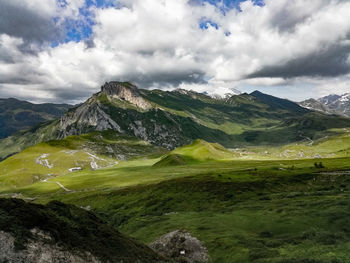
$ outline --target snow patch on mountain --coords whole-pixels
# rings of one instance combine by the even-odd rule
[[[346,93],[342,95],[333,94],[317,99],[318,100],[311,99],[298,103],[303,107],[307,108],[320,111],[327,113],[336,114],[342,115],[350,117],[350,93]]]
[[[350,100],[350,93],[345,93],[347,94],[343,94],[339,99],[339,101],[344,102],[349,102]]]
[[[202,93],[206,95],[207,95],[215,99],[226,99],[235,95],[238,95],[242,93],[238,90],[234,88],[220,87],[217,88],[212,91],[207,91]]]

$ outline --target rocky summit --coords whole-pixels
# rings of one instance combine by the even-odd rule
[[[102,93],[107,95],[107,97],[115,98],[129,102],[134,105],[144,110],[148,110],[148,109],[152,108],[151,104],[142,97],[137,87],[132,84],[128,82],[123,82],[114,81],[110,82],[106,82],[101,88]]]

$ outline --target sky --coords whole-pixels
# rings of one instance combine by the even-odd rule
[[[296,101],[324,96],[332,93],[339,94],[350,92],[350,1],[344,0],[119,0],[0,0],[0,97],[13,97],[34,102],[78,103],[100,90],[101,85],[110,80],[131,81],[141,88],[170,90],[180,88],[215,94],[223,94],[235,89],[245,92],[259,90],[266,93]]]

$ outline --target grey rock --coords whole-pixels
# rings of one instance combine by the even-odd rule
[[[16,250],[14,243],[15,239],[11,234],[0,230],[0,262],[17,263],[100,263],[101,261],[96,258],[88,252],[82,253],[74,253],[63,249],[51,242],[52,239],[50,235],[38,229],[32,229],[31,231],[35,238],[27,243],[25,249],[21,250]]]
[[[88,101],[81,105],[73,111],[68,113],[61,117],[59,127],[60,132],[59,139],[72,135],[78,135],[86,132],[85,128],[86,130],[89,126],[92,130],[100,131],[110,129],[120,132],[122,131],[119,125],[105,112],[101,108],[99,101],[94,96],[88,100]]]
[[[150,244],[150,246],[154,251],[163,256],[171,259],[175,262],[188,263],[201,263],[210,262],[210,258],[207,250],[205,246],[196,238],[190,235],[190,233],[184,230],[177,230],[164,235],[157,240]]]
[[[142,97],[137,87],[133,85],[130,83],[125,83],[114,81],[112,81],[104,84],[101,89],[101,92],[106,94],[107,96],[127,101],[144,110],[147,110],[152,108],[151,104]]]

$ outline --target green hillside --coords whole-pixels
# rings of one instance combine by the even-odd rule
[[[300,142],[276,147],[272,146],[249,147],[245,149],[236,149],[235,152],[240,154],[241,157],[247,159],[298,159],[329,158],[333,158],[346,157],[350,156],[350,129],[335,129],[332,130],[335,135],[326,136],[317,140],[312,140],[306,136],[302,142]]]
[[[350,245],[350,230],[345,226],[350,217],[346,210],[350,205],[349,156],[347,152],[350,145],[348,130],[332,130],[339,135],[315,141],[311,144],[306,140],[300,144],[266,148],[270,153],[265,153],[262,147],[228,150],[218,144],[197,140],[189,145],[178,148],[168,154],[162,151],[136,139],[121,136],[113,137],[115,132],[99,133],[68,137],[64,140],[48,142],[26,150],[0,163],[0,167],[10,163],[14,165],[34,159],[34,152],[51,149],[51,154],[61,160],[61,149],[77,149],[82,145],[86,147],[93,142],[89,149],[94,149],[98,157],[113,161],[103,150],[102,143],[124,145],[135,154],[135,148],[140,147],[137,153],[139,157],[120,162],[116,165],[95,170],[90,167],[86,155],[82,152],[76,155],[86,162],[87,168],[73,173],[63,173],[58,176],[48,176],[43,180],[29,180],[33,175],[24,172],[24,166],[14,174],[5,174],[0,177],[2,184],[0,195],[4,197],[14,196],[40,203],[45,203],[55,200],[90,208],[123,233],[131,236],[144,243],[150,243],[166,233],[179,229],[186,229],[205,244],[213,261],[218,263],[245,262],[346,262]],[[304,158],[283,155],[285,149],[292,146],[304,149],[305,154]],[[313,154],[308,155],[306,149],[315,152],[323,151],[328,153],[314,159]],[[157,154],[144,158],[150,151]],[[50,164],[55,162],[47,157]],[[61,161],[62,168],[67,164]]]
[[[196,162],[210,161],[217,160],[225,160],[234,159],[238,157],[238,155],[226,149],[221,145],[217,143],[209,143],[203,140],[197,139],[192,144],[177,148],[168,154],[163,157],[160,161],[154,164],[156,167],[172,165],[182,165],[191,163]]]
[[[166,150],[135,138],[124,135],[117,134],[113,131],[105,131],[103,132],[94,132],[89,134],[77,136],[70,136],[62,140],[55,140],[42,143],[26,149],[21,152],[10,157],[0,163],[0,188],[9,187],[16,187],[31,184],[38,181],[46,182],[48,179],[67,174],[70,175],[74,172],[79,171],[88,171],[95,170],[119,164],[119,163],[137,156],[139,158],[147,158],[162,155]]]
[[[209,160],[220,160],[233,159],[235,156],[230,151],[226,149],[221,145],[217,143],[209,143],[205,141],[201,140],[197,139],[199,140],[195,140],[192,144],[178,148],[173,151],[172,152],[176,154],[179,154],[190,157],[196,160],[202,160],[200,161]]]
[[[350,237],[346,222],[350,216],[345,210],[350,204],[348,172],[343,172],[350,170],[349,158],[340,158],[300,160],[241,160],[194,162],[186,165],[153,167],[160,158],[131,160],[110,168],[91,171],[87,170],[48,179],[47,182],[37,182],[28,186],[15,189],[3,189],[2,196],[17,196],[40,203],[56,200],[84,207],[89,207],[122,232],[132,236],[145,243],[151,242],[164,234],[177,229],[186,229],[201,240],[208,248],[214,262],[314,262],[346,262],[349,249]],[[316,168],[314,162],[322,162],[324,168]],[[69,193],[60,187],[57,182],[68,188]]]
[[[57,118],[64,114],[72,106],[65,104],[52,104],[48,103],[42,104],[33,104],[29,102],[23,101],[18,100],[13,98],[5,99],[0,98],[0,139],[7,137],[17,132],[32,128],[37,125]]]

